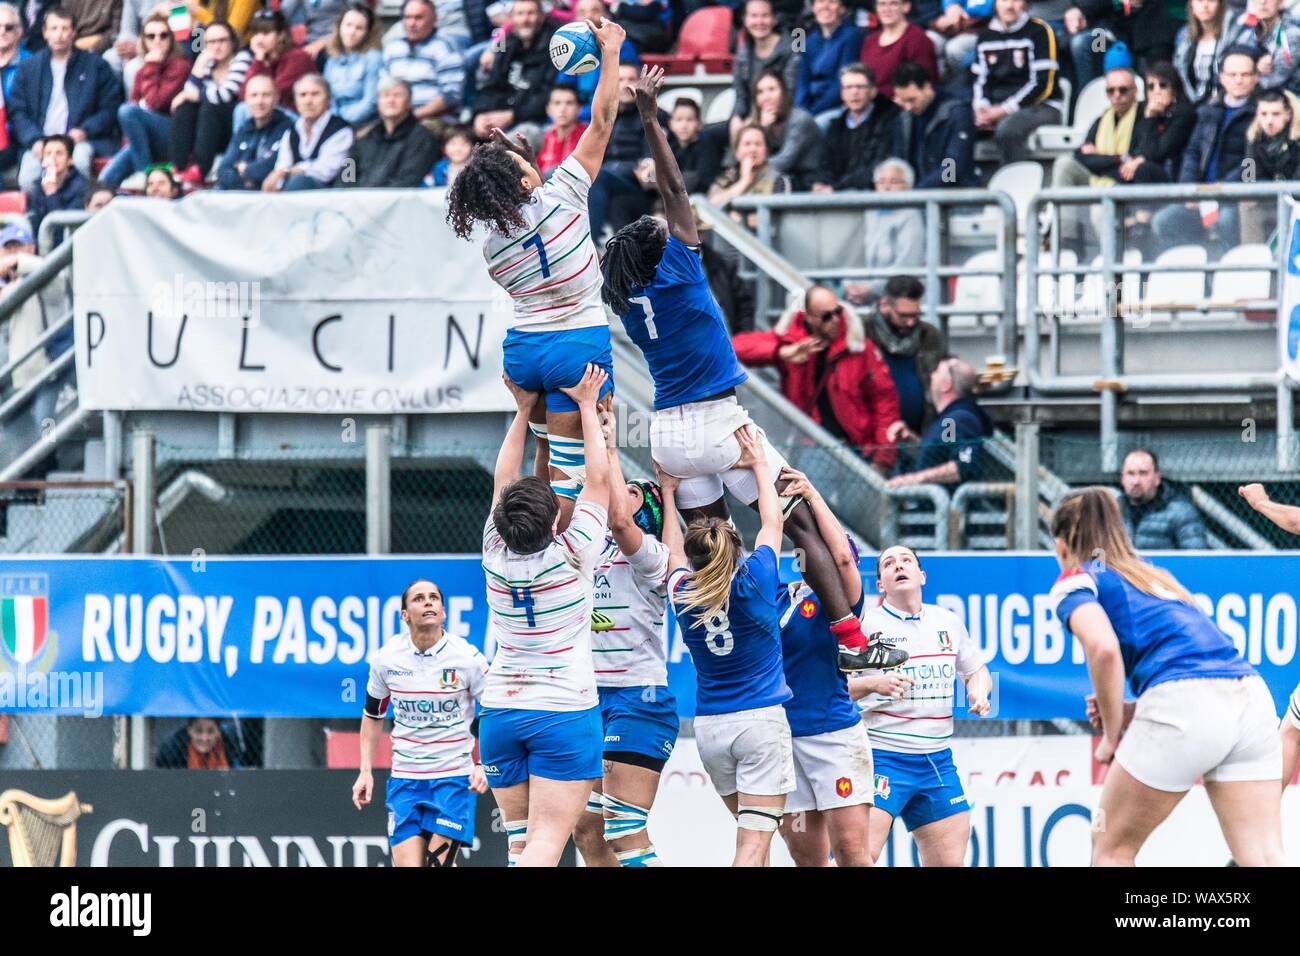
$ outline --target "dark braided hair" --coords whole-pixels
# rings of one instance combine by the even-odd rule
[[[601,267],[603,277],[602,300],[619,316],[626,311],[634,287],[643,287],[652,281],[666,245],[666,233],[658,219],[646,215],[619,230],[607,241]]]
[[[447,220],[459,238],[469,239],[476,223],[483,222],[503,236],[525,227],[525,220],[519,209],[529,200],[529,193],[521,183],[521,169],[507,149],[495,143],[476,145],[465,166],[456,177],[447,194]]]

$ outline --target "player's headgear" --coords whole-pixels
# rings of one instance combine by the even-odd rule
[[[659,485],[652,481],[641,479],[634,479],[627,482],[641,491],[642,503],[633,516],[634,523],[642,532],[658,539],[662,537],[664,521],[662,494]]]

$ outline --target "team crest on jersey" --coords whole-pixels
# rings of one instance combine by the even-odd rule
[[[805,599],[800,605],[800,613],[804,618],[809,619],[815,616],[817,610],[817,606],[815,602],[809,599]]]
[[[948,632],[944,630],[937,631],[937,634],[940,651],[953,651],[953,641]]]
[[[847,777],[841,777],[836,780],[835,787],[837,795],[841,798],[847,798],[853,794],[853,785],[851,779]]]
[[[439,678],[439,686],[443,688],[454,688],[458,686],[458,673],[456,669],[445,669],[441,671]]]
[[[890,784],[889,777],[885,775],[874,774],[874,788],[876,796],[883,799],[888,799],[890,795]]]

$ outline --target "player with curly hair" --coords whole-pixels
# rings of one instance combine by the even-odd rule
[[[530,427],[537,438],[549,440],[550,485],[561,500],[560,528],[567,527],[586,469],[579,411],[562,389],[575,387],[590,362],[607,372],[606,393],[613,390],[610,332],[600,293],[602,280],[588,217],[588,193],[602,163],[618,106],[618,59],[625,32],[615,22],[602,18],[600,26],[585,21],[601,47],[600,75],[593,99],[591,122],[572,153],[545,183],[522,134],[511,140],[499,129],[493,129],[493,141],[477,146],[447,194],[448,221],[459,238],[470,239],[478,224],[488,227],[482,250],[490,275],[513,299],[513,315],[503,349],[505,371],[524,390],[545,393],[545,403],[534,412]]]

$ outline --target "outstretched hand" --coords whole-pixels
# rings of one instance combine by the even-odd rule
[[[745,425],[735,431],[735,435],[741,450],[741,456],[734,467],[754,469],[760,465],[765,465],[767,460],[762,436],[753,425]]]
[[[658,97],[663,85],[665,73],[661,67],[651,65],[643,68],[641,75],[633,85],[637,107],[642,115],[657,115],[658,105]]]
[[[520,133],[516,133],[513,139],[507,136],[504,131],[497,127],[493,127],[491,133],[492,141],[504,146],[507,150],[519,154],[531,165],[536,166],[534,151],[526,138]]]
[[[613,20],[606,17],[601,17],[599,27],[590,19],[584,20],[598,42],[603,55],[617,55],[620,51],[626,36],[625,30]]]

